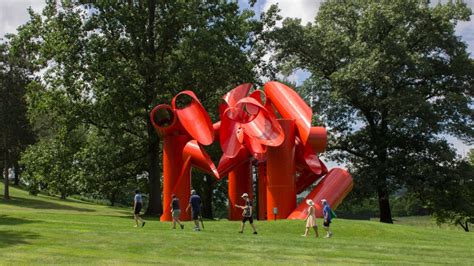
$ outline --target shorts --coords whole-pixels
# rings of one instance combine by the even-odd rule
[[[250,224],[253,224],[253,217],[243,217],[242,222],[243,223],[244,223],[248,220]]]
[[[192,219],[194,220],[198,220],[200,215],[200,212],[198,211],[192,211]]]
[[[135,209],[134,210],[134,214],[140,214],[140,212],[142,208],[142,204],[140,203],[136,203]]]
[[[177,210],[173,210],[172,213],[172,217],[175,218],[179,218],[179,217],[181,213],[180,209],[175,209]]]
[[[329,227],[331,222],[332,221],[324,221],[324,224],[323,222],[324,227]]]

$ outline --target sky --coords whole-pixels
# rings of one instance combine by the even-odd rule
[[[28,18],[27,8],[30,7],[38,13],[44,6],[45,0],[0,0],[0,39],[7,33],[15,33],[17,27],[27,22]],[[300,18],[303,24],[312,22],[320,6],[321,0],[259,0],[254,7],[256,14],[266,10],[273,4],[278,4],[281,10],[280,14],[284,17]],[[468,51],[474,59],[474,15],[472,15],[470,21],[459,23],[456,28],[456,33],[468,46]],[[468,146],[464,144],[456,138],[448,137],[448,141],[453,144],[461,155],[466,155],[473,146]],[[304,71],[298,70],[289,78],[293,81],[300,85],[310,74]],[[244,8],[248,7],[247,0],[239,0],[239,4]],[[474,0],[465,0],[469,7],[474,10]],[[445,2],[448,0],[432,0],[433,5],[439,2]]]

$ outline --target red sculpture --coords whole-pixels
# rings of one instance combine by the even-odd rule
[[[183,91],[173,98],[171,106],[163,104],[156,106],[150,114],[151,121],[157,133],[163,140],[163,196],[164,214],[160,217],[160,221],[171,221],[170,203],[172,194],[176,194],[180,199],[181,209],[185,209],[190,195],[191,167],[196,168],[213,176],[218,180],[228,176],[229,211],[229,220],[241,220],[241,213],[233,207],[245,191],[253,199],[252,162],[257,166],[257,213],[259,219],[305,219],[306,199],[312,199],[316,204],[316,215],[322,217],[322,206],[318,205],[324,197],[334,210],[352,189],[353,184],[351,175],[344,169],[336,168],[329,171],[317,155],[325,150],[327,138],[325,127],[311,127],[312,110],[296,92],[284,84],[272,81],[265,84],[263,91],[256,90],[249,94],[253,84],[241,84],[223,96],[223,102],[219,107],[220,121],[213,124],[208,114],[194,93],[190,91]],[[223,152],[217,168],[202,146],[213,144],[216,135]],[[296,200],[297,195],[319,180],[318,184],[298,206]],[[190,220],[189,214],[182,212],[180,220]]]

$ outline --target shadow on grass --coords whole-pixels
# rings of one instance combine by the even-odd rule
[[[41,222],[41,221],[25,219],[12,217],[4,215],[0,215],[0,225],[19,225],[24,224]]]
[[[93,212],[96,210],[64,205],[51,202],[40,199],[18,198],[16,197],[12,197],[8,200],[4,200],[0,201],[0,203],[8,205],[16,206],[21,207],[37,209],[42,209],[65,210],[74,211],[87,212]]]
[[[34,233],[21,231],[12,231],[0,230],[0,248],[9,247],[13,245],[26,244],[30,244],[30,242],[28,241],[39,238],[39,235]]]

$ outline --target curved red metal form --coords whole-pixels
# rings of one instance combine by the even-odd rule
[[[179,120],[188,133],[192,137],[200,143],[204,145],[211,145],[214,139],[214,135],[213,124],[208,114],[196,96],[192,91],[183,91],[178,94],[173,98],[172,102],[172,106]],[[184,100],[184,107],[177,106],[180,99],[184,97],[184,98],[188,97],[190,99]]]
[[[179,122],[175,113],[171,106],[166,104],[160,104],[153,108],[150,114],[150,120],[157,134],[162,137],[166,136],[166,135],[174,133],[174,134],[178,133],[185,134],[184,130]]]
[[[351,176],[346,170],[339,168],[332,168],[329,172],[323,179],[308,195],[288,217],[288,219],[304,219],[306,216],[305,210],[309,207],[306,203],[306,199],[311,199],[315,203],[316,213],[316,217],[322,217],[322,207],[321,200],[325,198],[333,210],[342,202],[345,197],[352,189],[353,185],[353,181]]]
[[[277,111],[281,114],[282,118],[289,119],[294,119],[301,139],[304,145],[306,143],[310,133],[312,114],[312,110],[296,92],[287,86],[278,82],[272,81],[268,82],[264,85],[264,90],[267,96],[275,107]]]
[[[150,114],[151,122],[156,132],[163,140],[163,205],[164,213],[159,220],[171,221],[170,203],[172,193],[180,197],[181,209],[185,209],[188,201],[191,187],[191,167],[215,176],[218,181],[228,176],[229,207],[229,220],[241,220],[241,210],[234,208],[234,204],[242,205],[241,194],[246,193],[253,197],[253,186],[252,165],[257,165],[257,175],[258,207],[255,211],[260,219],[305,219],[306,202],[303,202],[296,207],[296,196],[316,182],[316,186],[307,197],[319,204],[319,199],[326,198],[334,210],[352,188],[352,178],[346,170],[336,168],[329,171],[318,155],[326,150],[327,134],[325,127],[311,127],[312,110],[295,91],[282,83],[271,81],[264,84],[264,89],[251,92],[252,84],[248,83],[239,85],[224,95],[219,106],[220,121],[213,123],[201,103],[192,91],[182,91],[172,99],[171,105],[161,104],[155,107]],[[202,145],[211,145],[217,135],[223,152],[217,168]],[[186,220],[190,218],[188,213],[182,211],[180,219]],[[321,216],[321,207],[317,205],[317,214]]]
[[[219,174],[213,162],[208,154],[199,144],[196,140],[190,140],[185,146],[183,150],[183,161],[190,159],[191,166],[213,175],[219,179]]]
[[[327,135],[326,128],[322,127],[311,127],[308,139],[308,145],[312,147],[313,151],[317,153],[321,153],[325,151],[326,150],[327,140]]]

